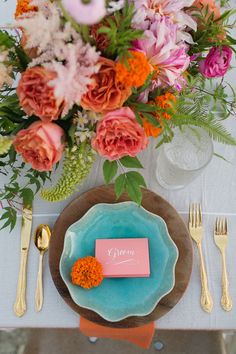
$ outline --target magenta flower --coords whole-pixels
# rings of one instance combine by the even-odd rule
[[[151,24],[150,28],[144,32],[144,38],[139,40],[135,41],[134,46],[136,50],[140,50],[144,52],[153,68],[158,73],[154,83],[154,88],[161,85],[168,86],[173,86],[187,68],[189,67],[190,59],[186,52],[187,47],[184,43],[176,44],[177,36],[177,25],[173,24],[169,18],[164,16],[159,15],[154,23]]]
[[[99,22],[106,14],[105,0],[88,0],[85,4],[85,1],[81,0],[62,0],[62,4],[64,8],[69,14],[69,15],[75,19],[77,23],[87,25],[92,25]]]
[[[207,78],[212,78],[221,77],[225,75],[230,65],[230,64],[232,57],[232,50],[231,48],[227,46],[222,46],[224,47],[212,47],[206,58],[199,63],[199,69],[202,75]]]

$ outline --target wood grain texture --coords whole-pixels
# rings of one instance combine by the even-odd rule
[[[192,244],[188,230],[182,219],[174,208],[165,200],[156,194],[146,189],[143,189],[143,197],[142,206],[147,210],[162,217],[165,221],[168,227],[169,233],[179,249],[179,258],[177,262],[175,276],[176,274],[176,281],[175,286],[172,291],[161,300],[153,311],[149,315],[141,317],[137,316],[130,317],[118,322],[109,322],[91,310],[85,309],[75,304],[71,298],[69,292],[60,275],[59,268],[60,258],[63,250],[65,233],[69,226],[79,219],[94,205],[98,203],[112,203],[130,200],[125,193],[117,202],[115,197],[113,185],[107,185],[90,189],[70,203],[63,211],[55,223],[52,234],[49,252],[49,264],[52,277],[58,291],[67,304],[75,311],[82,316],[89,320],[102,325],[119,328],[130,328],[140,326],[160,318],[172,309],[176,305],[183,295],[188,285],[192,270],[192,263],[193,259]]]

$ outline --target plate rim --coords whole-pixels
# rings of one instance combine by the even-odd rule
[[[62,278],[69,291],[70,295],[75,303],[79,306],[84,308],[95,312],[106,320],[108,321],[115,322],[121,321],[131,316],[146,316],[152,312],[161,300],[164,297],[172,291],[175,285],[175,279],[176,281],[175,273],[175,269],[179,256],[179,252],[178,248],[175,243],[171,237],[166,223],[162,217],[147,210],[142,206],[138,206],[135,202],[131,201],[125,201],[121,202],[115,203],[108,204],[110,203],[99,203],[94,205],[79,219],[69,226],[65,233],[63,249],[60,259],[59,270]],[[142,209],[144,213],[150,214],[154,218],[160,220],[164,226],[166,235],[167,235],[172,248],[175,252],[175,256],[174,263],[172,260],[171,266],[172,280],[171,284],[166,291],[158,297],[152,307],[147,312],[139,313],[132,313],[124,315],[118,318],[114,319],[109,317],[98,310],[88,306],[83,305],[76,300],[74,295],[69,286],[67,281],[64,276],[62,269],[62,262],[64,255],[65,257],[66,240],[69,236],[69,229],[89,217],[92,212],[100,206],[111,206],[115,209],[122,205],[131,205],[138,208]]]

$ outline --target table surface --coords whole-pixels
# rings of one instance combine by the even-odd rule
[[[208,314],[201,310],[199,301],[200,297],[200,282],[198,266],[198,255],[195,247],[193,272],[188,289],[178,305],[165,316],[159,320],[156,326],[162,329],[206,329],[210,330],[221,329],[236,329],[236,243],[236,238],[234,232],[236,228],[236,151],[233,147],[215,144],[215,152],[224,156],[229,162],[214,157],[210,164],[201,176],[184,189],[177,191],[168,191],[161,188],[156,181],[155,176],[157,150],[150,148],[141,155],[141,159],[145,167],[144,174],[148,187],[168,200],[179,212],[186,221],[190,202],[201,202],[204,214],[203,220],[205,229],[205,234],[203,245],[209,280],[209,285],[214,301],[214,307],[212,313]],[[23,318],[17,318],[13,312],[13,306],[15,299],[18,274],[20,250],[20,216],[18,216],[17,226],[10,235],[7,229],[0,231],[0,327],[55,327],[70,328],[79,326],[79,317],[64,302],[58,293],[51,278],[46,257],[44,277],[45,296],[44,307],[40,314],[34,311],[34,293],[35,289],[38,263],[38,253],[32,241],[29,256],[27,294],[27,312]],[[221,287],[221,261],[219,252],[214,243],[213,236],[213,229],[215,218],[219,215],[228,216],[229,226],[229,244],[227,252],[227,260],[229,273],[230,289],[233,300],[233,310],[229,313],[224,312],[220,307]],[[47,223],[52,226],[60,212],[70,199],[62,203],[53,204],[37,199],[34,205],[33,229],[40,223]],[[98,158],[93,169],[83,186],[77,194],[103,183],[102,170],[102,161]],[[0,3],[0,25],[5,24],[13,18],[15,0]],[[236,123],[233,118],[226,121],[225,125],[236,138]],[[235,88],[236,70],[228,75],[228,80]],[[7,181],[1,178],[0,185]]]

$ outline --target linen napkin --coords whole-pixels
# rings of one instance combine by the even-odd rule
[[[118,340],[123,340],[128,341],[140,347],[147,349],[150,347],[152,340],[154,334],[155,328],[154,322],[138,327],[132,328],[112,328],[100,325],[90,321],[80,316],[80,329],[83,334],[89,337],[108,338]]]

